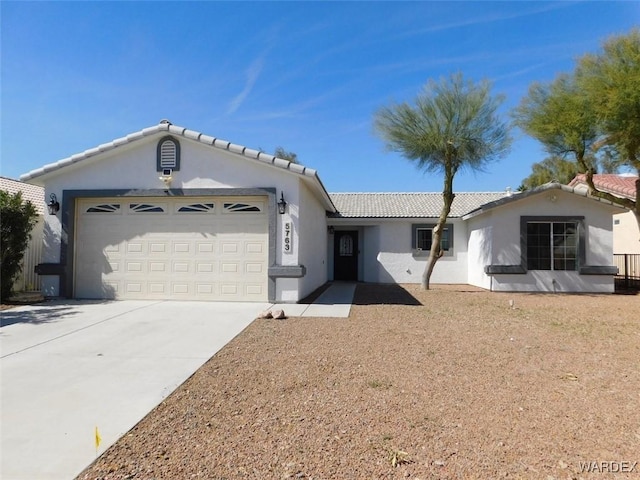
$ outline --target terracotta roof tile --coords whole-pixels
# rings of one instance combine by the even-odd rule
[[[638,178],[637,176],[633,176],[612,174],[595,174],[593,178],[594,184],[598,189],[621,197],[625,197],[635,201],[636,195],[636,182]],[[567,185],[573,187],[581,185],[586,185],[586,174],[579,174]]]

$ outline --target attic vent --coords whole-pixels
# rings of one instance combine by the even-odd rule
[[[157,171],[161,171],[165,169],[171,169],[175,171],[179,170],[180,162],[180,143],[172,137],[165,137],[158,142],[157,151]]]
[[[176,165],[176,146],[174,142],[167,140],[162,143],[161,147],[160,160],[160,164],[162,168],[174,168]]]

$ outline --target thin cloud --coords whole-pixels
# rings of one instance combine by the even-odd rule
[[[246,79],[244,88],[239,94],[232,99],[227,110],[227,114],[232,114],[236,112],[251,93],[264,68],[267,57],[276,44],[278,39],[279,33],[283,26],[278,22],[265,31],[261,35],[263,39],[262,43],[266,45],[261,55],[251,62],[246,72]]]
[[[327,100],[334,98],[339,94],[344,91],[346,87],[343,85],[339,87],[316,96],[294,104],[282,109],[263,112],[257,112],[246,117],[245,120],[250,121],[261,121],[285,118],[301,118],[308,114],[308,112],[316,107],[326,104]]]
[[[529,11],[510,13],[500,13],[492,15],[488,15],[461,21],[441,24],[406,32],[400,36],[411,36],[437,32],[452,29],[470,26],[514,19],[542,13],[572,6],[574,2],[564,2],[544,6],[539,8],[535,8]]]
[[[508,80],[524,75],[541,68],[547,64],[547,62],[540,62],[515,71],[493,77],[492,80],[495,83],[501,81]]]
[[[244,88],[237,96],[232,99],[227,110],[227,114],[231,114],[237,111],[238,109],[253,90],[254,86],[260,75],[264,67],[266,52],[252,62],[247,70],[246,75],[247,76]]]

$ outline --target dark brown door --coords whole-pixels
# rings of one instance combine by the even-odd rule
[[[358,280],[358,231],[335,231],[334,236],[334,280],[354,281]]]

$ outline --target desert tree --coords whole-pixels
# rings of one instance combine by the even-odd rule
[[[385,143],[388,150],[398,152],[425,173],[443,174],[443,205],[436,225],[433,230],[432,245],[422,278],[422,287],[428,290],[431,275],[437,261],[444,253],[441,244],[443,230],[455,197],[453,186],[455,175],[462,169],[482,170],[487,163],[506,155],[510,146],[509,128],[497,111],[504,97],[492,95],[490,83],[485,80],[478,83],[466,79],[459,73],[438,81],[430,80],[411,104],[405,102],[382,107],[374,114],[374,129]]]
[[[278,146],[275,150],[273,155],[277,157],[282,159],[287,160],[293,163],[298,163],[297,154],[294,152],[286,151],[282,146]]]
[[[598,190],[593,183],[593,171],[585,170],[586,181],[592,195],[612,201],[633,211],[640,227],[640,29],[636,28],[625,35],[612,36],[603,43],[602,51],[595,54],[587,54],[579,60],[575,73],[576,83],[588,98],[596,115],[600,136],[595,145],[598,149],[609,148],[617,153],[619,163],[633,171],[639,177],[636,181],[636,196],[635,200],[616,197]]]
[[[544,184],[551,182],[558,182],[564,184],[568,184],[580,171],[577,165],[574,161],[566,159],[565,157],[552,155],[539,162],[533,163],[531,174],[524,179],[518,189],[521,191],[529,190]]]
[[[575,71],[570,74],[562,74],[549,84],[534,83],[530,88],[528,94],[513,112],[514,123],[526,133],[539,141],[549,153],[575,162],[578,173],[584,173],[591,195],[608,200],[633,211],[640,226],[640,178],[636,183],[636,199],[621,198],[597,189],[593,181],[593,175],[600,169],[611,172],[623,166],[640,175],[640,30],[635,29],[626,35],[614,36],[604,42],[601,53],[588,54],[579,59]]]
[[[556,158],[569,159],[575,163],[578,171],[597,168],[593,153],[593,147],[598,137],[598,130],[595,113],[589,100],[576,84],[573,76],[562,74],[549,84],[535,83],[530,86],[527,94],[512,112],[515,125],[542,143],[546,151]]]

